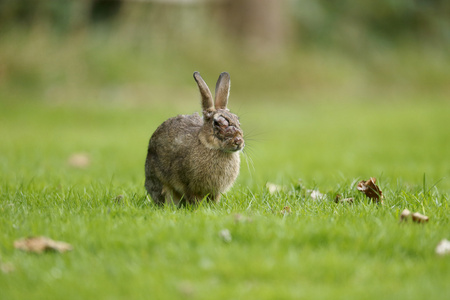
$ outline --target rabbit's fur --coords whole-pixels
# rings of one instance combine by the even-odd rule
[[[227,109],[230,85],[230,75],[225,72],[220,75],[216,85],[214,103],[210,90],[198,72],[194,72],[194,78],[197,83],[202,99],[203,118],[197,113],[190,115],[179,115],[169,119],[160,125],[150,139],[145,166],[146,181],[145,186],[152,199],[158,204],[171,203],[178,205],[182,199],[189,203],[196,203],[207,197],[207,199],[215,202],[219,201],[221,194],[230,188],[239,174],[240,162],[239,152],[244,148],[243,132],[240,128],[239,118]]]

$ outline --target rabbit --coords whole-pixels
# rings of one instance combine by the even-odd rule
[[[198,72],[194,72],[193,76],[198,86],[201,95],[202,117],[197,113],[190,115],[181,115],[168,119],[159,126],[150,138],[145,166],[145,188],[155,203],[160,205],[172,203],[178,205],[183,201],[190,204],[195,204],[205,199],[210,202],[219,202],[222,193],[226,192],[234,183],[239,173],[240,165],[240,153],[243,149],[245,144],[243,131],[240,127],[239,118],[227,109],[230,86],[230,75],[226,72],[221,73],[216,84],[214,101],[211,93],[207,85]]]

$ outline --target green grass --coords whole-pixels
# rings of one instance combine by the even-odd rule
[[[333,49],[295,47],[282,53],[260,56],[217,34],[215,28],[206,27],[180,40],[157,30],[138,26],[102,32],[82,28],[66,36],[55,35],[41,25],[31,30],[4,30],[0,43],[0,299],[316,299],[450,299],[450,256],[440,257],[433,251],[442,238],[450,239],[450,140],[448,134],[450,60],[446,49],[418,43],[395,48],[377,47],[359,47],[349,55]],[[219,204],[203,204],[198,207],[156,207],[147,197],[144,188],[144,164],[148,139],[158,125],[173,115],[191,113],[200,109],[198,91],[191,75],[197,69],[212,88],[220,71],[229,71],[233,79],[229,108],[240,116],[246,139],[240,177]],[[75,249],[68,253],[28,254],[13,248],[14,241],[22,237],[43,235],[72,244]],[[372,204],[356,190],[357,181],[376,177],[385,197],[383,206]],[[399,214],[404,208],[430,216],[427,224],[399,223]],[[74,153],[87,153],[92,163],[85,169],[70,167],[67,159]],[[332,201],[337,193],[356,199],[353,205],[337,204]],[[315,189],[327,196],[319,202],[311,199],[309,190]],[[281,186],[282,192],[270,194],[266,187],[267,181]],[[231,242],[224,241],[219,234],[225,228],[232,234]],[[292,212],[286,216],[279,212],[288,205]]]
[[[1,299],[134,299],[138,298],[165,299],[187,298],[198,299],[304,299],[318,298],[341,299],[447,299],[450,295],[450,256],[438,257],[433,250],[442,238],[449,238],[449,201],[450,145],[447,126],[450,104],[438,101],[425,104],[419,101],[393,103],[307,103],[293,99],[280,106],[267,100],[256,108],[252,101],[244,102],[236,92],[230,103],[230,108],[239,112],[244,129],[249,135],[248,148],[237,183],[218,205],[203,204],[195,208],[156,207],[147,199],[143,186],[143,168],[148,138],[160,122],[177,113],[187,113],[198,110],[198,103],[186,104],[177,109],[150,106],[62,105],[43,103],[2,103],[0,111],[0,135],[2,139],[0,154],[0,263],[14,265],[12,273],[0,272]],[[72,244],[75,250],[66,254],[47,253],[40,255],[21,252],[13,248],[13,240],[30,235],[43,235]],[[356,189],[356,181],[376,176],[385,195],[384,206],[371,204]],[[429,215],[428,224],[399,224],[398,217],[403,208]],[[92,163],[87,169],[76,169],[67,164],[68,156],[78,152],[88,153]],[[334,204],[333,199],[336,193],[355,198],[354,205]],[[285,186],[283,191],[270,195],[265,187],[267,181]],[[309,196],[308,189],[317,189],[328,196],[326,200],[316,201]],[[218,234],[223,228],[230,231],[233,241],[225,242]],[[293,213],[286,215],[279,213],[286,206],[290,206]]]

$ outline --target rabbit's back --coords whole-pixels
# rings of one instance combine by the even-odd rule
[[[181,115],[168,119],[159,126],[152,136],[150,141],[149,148],[162,154],[182,152],[187,147],[195,140],[203,124],[202,118],[196,113],[191,115]]]
[[[190,115],[179,115],[167,120],[159,126],[152,136],[149,143],[146,166],[146,173],[148,168],[154,173],[158,174],[161,179],[173,177],[173,174],[181,173],[185,169],[191,155],[192,149],[197,146],[198,142],[197,137],[203,123],[203,121],[197,113]]]

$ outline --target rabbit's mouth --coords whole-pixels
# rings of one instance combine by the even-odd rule
[[[234,136],[236,137],[226,139],[225,143],[226,143],[225,147],[223,147],[226,152],[235,152],[243,150],[243,149],[245,145],[244,139],[240,136]]]
[[[234,153],[235,151],[239,151],[243,149],[245,145],[244,139],[242,137],[238,136],[237,136],[233,138],[234,149]]]
[[[219,140],[222,145],[220,148],[227,152],[234,152],[242,150],[244,148],[245,144],[242,134],[242,130],[233,126],[229,126],[226,128],[217,128],[215,136]]]

